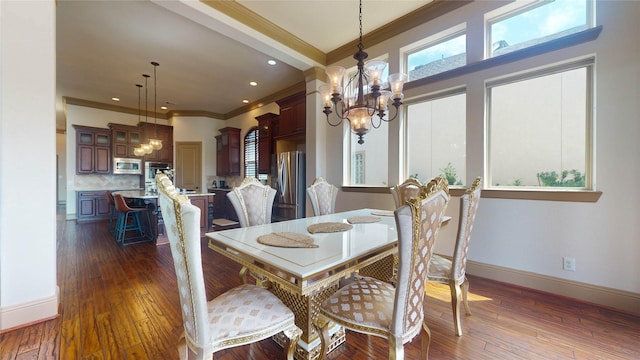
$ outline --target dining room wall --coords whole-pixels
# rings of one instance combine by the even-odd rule
[[[640,209],[640,193],[636,188],[640,173],[640,166],[637,157],[640,152],[638,115],[640,111],[640,42],[630,41],[640,33],[640,2],[598,1],[596,9],[597,25],[602,25],[602,31],[597,39],[461,77],[434,82],[405,91],[405,100],[440,89],[466,85],[468,98],[467,149],[467,184],[475,177],[484,175],[484,82],[487,78],[587,56],[595,56],[594,153],[595,189],[602,192],[600,199],[594,203],[482,198],[469,254],[470,273],[599,303],[640,313],[640,227],[637,220]],[[499,2],[473,2],[445,16],[413,29],[367,49],[371,58],[386,53],[395,53],[403,45],[413,42],[437,29],[464,22],[473,13],[484,13],[505,3]],[[393,208],[391,194],[359,192],[341,192],[335,208],[339,211],[362,207]],[[457,225],[458,198],[452,198],[447,214],[454,217],[454,222],[443,231],[436,245],[436,252],[451,254]],[[328,181],[342,184],[342,166],[328,167]],[[327,158],[342,159],[342,148],[339,141],[335,146],[327,149]],[[564,256],[576,259],[576,271],[566,271],[561,267]],[[331,129],[327,137],[341,138],[340,129]],[[390,161],[400,163],[401,158],[390,156]],[[389,178],[392,182],[396,174],[390,169]]]

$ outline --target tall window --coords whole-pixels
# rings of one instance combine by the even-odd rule
[[[543,70],[487,83],[488,107],[488,145],[490,186],[561,187],[588,188],[591,179],[588,170],[590,144],[592,71],[593,58],[581,62]]]
[[[446,177],[450,186],[460,186],[465,184],[466,172],[466,95],[463,89],[430,97],[425,100],[407,104],[406,163],[407,177],[413,177],[425,182],[436,176],[441,175]]]
[[[258,167],[259,151],[258,146],[259,134],[258,127],[252,127],[247,133],[244,138],[244,177],[254,177],[260,180],[267,180],[267,174],[258,174]]]
[[[388,180],[388,147],[389,124],[374,115],[373,122],[379,128],[373,128],[364,137],[364,144],[358,144],[358,136],[349,131],[345,137],[344,148],[344,163],[345,183],[351,185],[377,187],[386,187]],[[389,72],[389,66],[387,66],[381,76],[384,81],[382,88],[389,87],[387,79]],[[347,79],[355,75],[356,69],[352,68],[348,73]],[[396,110],[391,106],[389,111],[393,117]],[[349,129],[349,121],[344,121],[342,125]],[[353,83],[351,85],[354,89],[357,84]],[[386,59],[386,57],[379,57],[378,59]]]
[[[493,17],[488,21],[488,33],[487,52],[490,57],[496,56],[544,42],[584,30],[591,26],[590,16],[591,0],[556,0],[554,1],[523,1],[515,2],[498,10],[493,14],[488,15]]]

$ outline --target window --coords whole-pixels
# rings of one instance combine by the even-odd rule
[[[350,164],[348,180],[348,184],[352,185],[378,187],[386,187],[388,180],[388,147],[389,123],[382,121],[379,128],[374,128],[364,136],[364,144],[358,144],[358,137],[349,131],[347,150],[345,154],[349,154],[348,163]],[[376,116],[375,121],[379,121]]]
[[[406,110],[406,168],[407,172],[406,177],[414,177],[422,182],[426,182],[435,176],[442,175],[446,177],[450,186],[460,186],[465,184],[466,172],[466,95],[462,89],[426,98],[426,100],[407,104]]]
[[[267,180],[267,174],[258,174],[258,160],[259,156],[258,149],[258,143],[259,137],[258,126],[250,129],[247,133],[244,138],[244,177],[254,177],[260,180]]]
[[[557,0],[553,1],[529,1],[515,2],[496,11],[497,15],[488,21],[488,31],[487,52],[490,57],[496,56],[524,48],[584,30],[591,26],[589,6],[592,1],[586,0]]]
[[[364,137],[364,144],[358,144],[359,137],[351,132],[349,122],[345,120],[343,123],[346,129],[344,141],[344,182],[349,185],[379,187],[386,187],[388,180],[388,147],[389,126],[388,122],[382,121],[375,115],[372,121],[377,128],[373,127]],[[385,80],[381,88],[388,88],[389,84],[386,80],[389,73],[389,66],[386,66],[381,76]],[[345,82],[356,74],[356,69],[354,68],[348,71],[349,76],[345,76]],[[392,117],[396,114],[396,109],[390,106],[389,112]],[[351,82],[349,86],[353,92],[357,85],[356,82]],[[374,58],[380,60],[386,60],[386,57]],[[365,83],[365,94],[369,91]],[[397,117],[394,121],[398,121]]]
[[[591,176],[588,172],[590,140],[591,115],[590,110],[592,102],[591,90],[593,58],[580,62],[487,83],[488,107],[488,162],[490,185],[496,187],[554,187],[589,188]]]
[[[416,48],[408,51],[406,57],[406,67],[408,70],[408,81],[412,81],[464,66],[466,65],[466,35],[464,32],[464,24],[432,36],[418,43],[411,45]]]

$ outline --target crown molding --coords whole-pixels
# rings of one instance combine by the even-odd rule
[[[235,1],[202,0],[203,3],[212,8],[253,29],[297,52],[321,64],[326,64],[326,54],[313,46],[254,12]]]
[[[369,47],[380,43],[411,29],[443,15],[459,8],[473,2],[473,0],[435,0],[410,13],[374,30],[367,34],[363,34],[363,43]],[[357,49],[359,38],[354,40],[338,48],[327,53],[325,65],[334,63],[353,55]]]
[[[167,114],[157,113],[141,110],[115,105],[102,103],[93,101],[70,97],[63,96],[63,100],[65,104],[75,105],[80,106],[87,107],[104,110],[131,114],[136,115],[140,114],[141,116],[154,117],[165,119],[169,119],[168,118]]]
[[[225,115],[217,113],[207,111],[197,110],[172,110],[167,113],[168,118],[177,117],[179,116],[184,117],[207,117],[215,119],[225,119]]]
[[[225,120],[259,108],[267,104],[275,102],[275,101],[297,93],[306,91],[306,82],[299,82],[299,83],[270,95],[248,105],[237,109],[225,114]]]

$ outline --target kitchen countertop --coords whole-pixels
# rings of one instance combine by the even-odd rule
[[[229,188],[208,188],[208,190],[217,191],[229,191],[233,189]]]
[[[151,193],[144,190],[128,190],[124,191],[115,191],[114,193],[120,194],[124,197],[128,198],[147,199],[156,199],[159,195],[156,193]],[[189,197],[196,196],[215,196],[215,193],[197,193],[190,193],[182,194]]]

